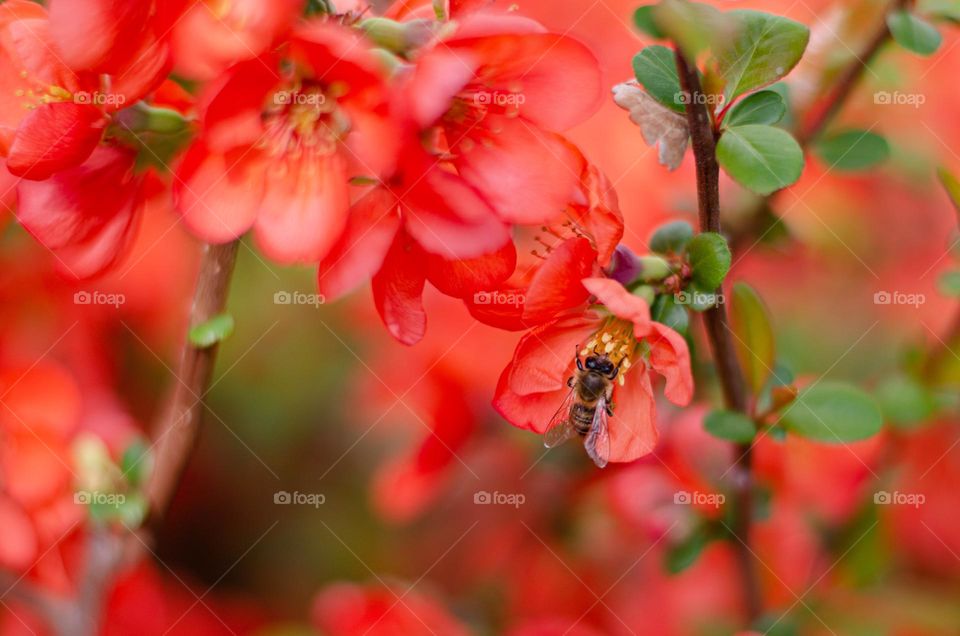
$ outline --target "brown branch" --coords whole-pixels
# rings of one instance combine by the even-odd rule
[[[719,167],[716,159],[714,130],[706,105],[707,101],[701,87],[696,67],[688,63],[678,49],[675,56],[681,86],[686,95],[686,115],[695,159],[699,213],[700,232],[720,232]],[[749,624],[753,624],[763,611],[759,585],[750,548],[753,488],[751,472],[751,446],[747,444],[737,446],[735,464],[732,470],[733,498],[735,517],[732,530],[736,540],[734,544],[742,580]],[[749,415],[749,399],[746,383],[736,355],[724,305],[720,303],[702,314],[727,408]]]
[[[211,380],[218,347],[197,348],[185,338],[177,375],[177,381],[171,401],[154,433],[153,470],[145,490],[150,507],[150,519],[154,522],[164,515],[174,495],[180,479],[195,446],[204,409],[204,398]],[[223,312],[239,244],[237,240],[223,245],[205,245],[193,299],[189,324],[190,328],[203,323]]]

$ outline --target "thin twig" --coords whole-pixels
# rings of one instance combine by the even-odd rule
[[[675,55],[681,86],[687,95],[686,110],[696,168],[700,232],[720,232],[719,169],[715,153],[715,139],[712,125],[696,67],[688,63],[679,49]],[[732,530],[738,539],[734,543],[740,569],[749,623],[753,624],[763,611],[760,589],[749,546],[752,514],[753,482],[751,472],[751,445],[737,445],[735,466],[732,471],[734,518]],[[727,408],[749,415],[749,398],[744,377],[737,359],[724,305],[719,304],[703,313],[706,331],[713,355]]]

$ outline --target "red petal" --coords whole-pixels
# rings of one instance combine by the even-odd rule
[[[267,167],[264,197],[255,224],[255,234],[261,250],[271,258],[281,263],[318,262],[325,257],[345,228],[349,206],[349,195],[344,162],[338,154],[316,158],[308,158],[300,162],[290,159],[283,159]]]
[[[583,178],[583,184],[588,200],[587,209],[583,218],[583,223],[588,233],[593,239],[598,251],[598,262],[601,267],[607,267],[624,234],[624,223],[615,189],[606,176],[593,165],[589,165]]]
[[[21,123],[11,145],[7,160],[8,170],[15,175],[37,180],[45,179],[57,171],[77,166],[84,162],[98,145],[105,123],[103,113],[95,106],[66,102],[42,104],[30,113]]]
[[[400,220],[396,213],[396,200],[390,192],[382,188],[374,188],[362,196],[350,209],[348,222],[342,235],[318,268],[318,290],[328,301],[336,299],[375,274],[380,269],[400,226]]]
[[[246,148],[227,154],[213,153],[202,141],[197,141],[190,147],[177,170],[173,190],[174,204],[189,229],[206,242],[221,243],[233,240],[245,233],[252,226],[263,196],[263,164],[255,152],[245,158]]]
[[[527,290],[523,316],[526,321],[536,324],[555,318],[559,312],[575,307],[587,300],[589,294],[580,280],[593,274],[597,254],[588,241],[582,238],[567,239],[558,247],[550,252],[547,258],[535,273]]]
[[[328,84],[343,80],[350,89],[343,99],[364,102],[378,101],[382,97],[379,93],[384,90],[380,62],[371,52],[368,41],[355,30],[319,20],[313,20],[302,24],[295,29],[291,45],[291,54],[308,67],[314,78]]]
[[[470,51],[457,51],[444,47],[438,47],[423,55],[417,62],[412,75],[404,85],[404,95],[412,117],[420,127],[425,128],[437,122],[450,107],[452,98],[473,78],[480,63]]]
[[[535,328],[523,336],[519,342],[510,365],[509,388],[515,393],[522,396],[559,390],[564,387],[574,365],[579,350],[591,333],[595,332],[599,326],[597,317],[592,314],[566,318]]]
[[[380,270],[372,279],[372,285],[375,303],[378,311],[389,332],[403,344],[412,345],[420,341],[425,334],[426,318],[422,302],[422,294],[425,281],[425,271],[422,253],[410,238],[401,232],[396,238],[388,253]]]
[[[81,415],[82,395],[73,377],[65,370],[54,364],[45,362],[26,369],[11,369],[0,375],[0,390],[5,408],[0,411],[0,427],[7,431],[31,437],[32,432],[49,439],[65,440],[75,431]]]
[[[495,288],[510,277],[516,266],[516,249],[512,241],[507,241],[498,251],[471,259],[448,260],[436,255],[427,255],[427,277],[438,290],[447,295],[459,298],[467,297],[481,290],[487,290]]]
[[[670,401],[679,406],[686,406],[692,398],[694,385],[690,365],[690,356],[686,340],[677,332],[663,324],[654,322],[651,326],[651,332],[645,337],[651,348],[650,355],[650,366],[666,379],[665,394]]]
[[[257,59],[238,64],[205,94],[199,108],[202,117],[206,142],[212,149],[223,152],[235,147],[255,144],[263,135],[262,111],[270,90],[277,86],[280,79],[274,69],[276,61]]]
[[[351,129],[344,142],[348,150],[346,155],[351,161],[350,174],[378,178],[389,175],[396,166],[400,135],[395,122],[384,113],[366,108],[359,108],[348,102],[341,105],[350,122]]]
[[[656,408],[649,373],[644,366],[638,365],[627,372],[624,386],[616,387],[614,395],[614,415],[608,421],[610,440],[610,453],[609,460],[613,462],[629,462],[650,453],[656,445],[659,435],[656,423]]]
[[[168,45],[151,35],[143,40],[142,46],[125,61],[125,66],[111,77],[111,94],[117,97],[111,105],[116,110],[133,104],[158,87],[169,73],[172,63]]]
[[[446,45],[455,50],[466,49],[476,55],[484,69],[484,85],[488,90],[522,94],[524,99],[520,107],[521,116],[532,123],[554,131],[562,131],[584,120],[596,111],[603,99],[603,89],[598,61],[588,48],[570,37],[549,33],[533,33],[528,20],[513,18],[478,16],[477,21],[484,20],[486,25],[472,25],[466,20],[454,39],[446,41]],[[514,30],[514,33],[486,37],[472,37],[485,31],[489,32]]]
[[[492,404],[496,411],[505,419],[516,427],[540,433],[544,433],[552,418],[561,406],[569,389],[559,389],[554,391],[524,395],[519,395],[512,391],[509,386],[510,367],[508,367],[500,377]]]
[[[0,566],[16,571],[22,571],[28,569],[35,561],[38,551],[38,539],[29,518],[22,509],[6,497],[0,497],[0,525],[4,532],[4,539],[0,544]]]
[[[52,41],[65,62],[74,69],[111,73],[123,67],[139,47],[147,25],[152,5],[151,0],[52,0],[49,9]]]
[[[400,192],[402,212],[407,230],[426,251],[450,258],[474,258],[500,248],[510,237],[508,229],[496,216],[483,199],[460,177],[438,167],[432,167],[405,192]]]
[[[524,301],[527,296],[526,288],[514,288],[502,287],[495,290],[489,290],[464,297],[463,300],[471,316],[482,323],[501,329],[511,331],[524,331],[536,325],[524,319]]]
[[[479,190],[497,211],[501,218],[511,223],[530,224],[544,223],[555,218],[577,196],[580,183],[580,158],[560,136],[544,132],[521,118],[511,118],[503,116],[489,116],[468,137],[455,130],[448,131],[448,136],[459,142],[452,145],[457,157],[455,162],[463,177]]]
[[[619,318],[632,322],[634,326],[634,336],[639,339],[647,334],[651,328],[650,310],[645,300],[630,293],[619,282],[605,278],[587,278],[582,281],[583,286],[592,294],[611,312]]]
[[[22,180],[18,186],[17,216],[22,225],[44,245],[55,253],[62,268],[75,278],[85,278],[98,273],[113,263],[123,252],[130,238],[136,212],[139,207],[139,180],[133,175],[134,153],[112,146],[99,146],[82,166],[60,171],[45,181]]]

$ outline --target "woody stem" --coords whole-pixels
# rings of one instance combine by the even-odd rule
[[[682,89],[687,95],[686,114],[695,159],[700,232],[720,232],[719,169],[715,153],[715,140],[712,123],[706,107],[708,101],[703,93],[696,68],[677,50],[675,54],[678,73]],[[732,531],[742,583],[749,624],[754,623],[763,610],[749,537],[752,520],[753,479],[751,473],[751,444],[737,445],[735,464],[732,469],[732,502],[735,513]],[[719,377],[725,403],[728,409],[749,415],[749,399],[744,376],[737,359],[724,305],[719,304],[703,313],[705,328]]]

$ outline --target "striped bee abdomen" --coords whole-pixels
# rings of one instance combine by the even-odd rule
[[[575,403],[571,406],[570,413],[570,420],[575,430],[582,436],[586,435],[589,431],[592,425],[596,408],[595,406],[591,407],[581,403]]]

